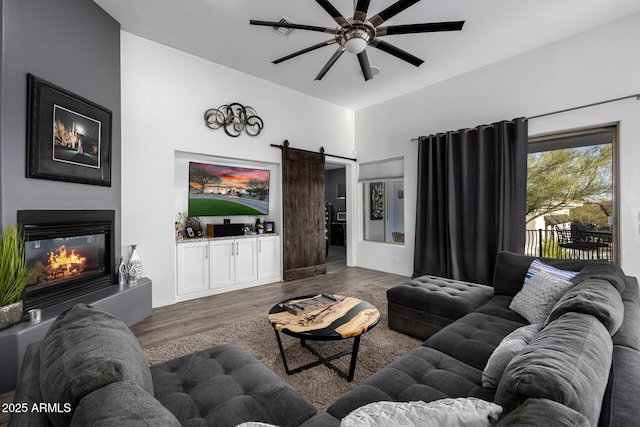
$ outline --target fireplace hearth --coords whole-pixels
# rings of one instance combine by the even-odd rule
[[[25,311],[34,308],[46,308],[113,285],[115,260],[114,243],[114,226],[115,210],[26,210],[17,212],[18,223],[25,233],[25,249],[27,261],[36,267],[38,274],[35,282],[29,285],[24,296]]]

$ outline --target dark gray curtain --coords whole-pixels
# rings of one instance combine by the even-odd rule
[[[524,252],[527,166],[528,122],[524,119],[515,119],[477,128],[450,132],[419,138],[418,169],[418,189],[414,265],[414,277],[427,274],[491,285],[496,257],[499,251],[506,250],[520,253]]]

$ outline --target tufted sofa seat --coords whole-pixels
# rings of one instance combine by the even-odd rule
[[[389,315],[389,327],[423,339],[427,338],[440,329],[474,310],[490,299],[494,294],[493,288],[489,286],[426,275],[414,279],[390,289],[387,294]]]
[[[216,425],[234,426],[248,420],[247,415],[251,414],[250,421],[260,420],[281,426],[297,426],[316,412],[314,408],[293,389],[285,383],[273,372],[238,346],[231,344],[224,344],[181,357],[151,367],[155,398],[174,415],[183,426]]]

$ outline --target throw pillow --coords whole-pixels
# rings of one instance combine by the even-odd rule
[[[482,383],[483,387],[497,388],[501,378],[508,364],[521,350],[527,346],[530,342],[542,328],[542,324],[538,323],[527,325],[517,329],[505,337],[492,353],[482,374]]]
[[[573,285],[572,283],[552,276],[543,269],[530,278],[527,284],[514,297],[508,308],[519,314],[532,324],[537,323],[543,323],[553,308],[556,303]]]
[[[494,403],[475,398],[470,398],[443,399],[427,403],[422,401],[408,402],[394,402],[388,401],[374,402],[356,409],[342,419],[340,427],[395,426],[437,427],[442,426],[452,427],[459,426],[470,426],[479,427],[492,425],[502,412],[502,408]]]
[[[552,276],[563,280],[570,281],[579,274],[578,272],[559,269],[555,267],[548,265],[537,259],[532,261],[532,262],[525,276],[524,284],[527,284],[530,279],[539,271],[544,271]]]

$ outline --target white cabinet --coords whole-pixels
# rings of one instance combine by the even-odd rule
[[[224,239],[226,240],[215,240],[210,242],[211,252],[211,258],[208,266],[211,273],[211,287],[214,288],[226,287],[234,284],[235,257],[234,258],[235,246],[235,240]]]
[[[245,238],[243,239],[235,239],[215,240],[210,242],[211,248],[210,268],[211,276],[211,288],[220,288],[257,281],[257,238]]]
[[[258,241],[254,238],[248,238],[246,239],[240,239],[236,240],[235,269],[235,284],[254,283],[258,278],[258,253],[257,255]]]
[[[258,280],[263,280],[273,278],[279,278],[281,274],[280,251],[280,236],[262,236],[257,239],[258,272],[257,276]]]
[[[278,281],[281,280],[281,251],[279,235],[262,235],[251,237],[204,239],[193,242],[177,242],[177,301],[181,301]]]
[[[182,243],[177,246],[177,294],[180,295],[208,290],[210,279],[209,275],[210,271],[209,266],[209,241],[199,241],[197,242]]]

